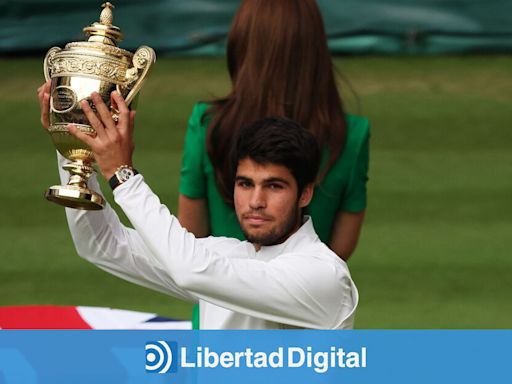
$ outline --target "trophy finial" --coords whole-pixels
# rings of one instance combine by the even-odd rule
[[[102,4],[103,9],[100,15],[100,23],[103,25],[112,25],[113,21],[113,15],[112,10],[115,8],[114,5],[109,2],[107,2]]]
[[[89,36],[88,42],[98,42],[109,45],[115,45],[123,39],[123,36],[119,28],[113,25],[113,13],[114,5],[109,2],[102,3],[102,9],[99,22],[96,22],[89,26],[83,29],[87,36]]]

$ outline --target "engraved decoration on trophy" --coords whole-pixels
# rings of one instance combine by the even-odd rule
[[[156,58],[153,48],[145,46],[139,47],[134,54],[116,46],[124,38],[120,29],[113,24],[112,4],[107,2],[102,5],[103,9],[100,15],[100,20],[83,29],[89,40],[69,43],[63,49],[56,47],[49,49],[44,60],[44,72],[46,80],[51,79],[49,125],[48,131],[57,150],[70,161],[62,167],[71,174],[68,184],[52,186],[44,193],[47,199],[64,206],[87,210],[98,210],[104,208],[105,200],[100,194],[88,188],[87,183],[89,178],[95,171],[93,167],[94,157],[89,147],[69,133],[67,126],[71,123],[83,132],[91,135],[95,134],[80,106],[81,100],[87,100],[94,110],[90,95],[97,91],[111,110],[114,120],[117,120],[117,111],[111,106],[110,93],[115,90],[119,91],[125,99],[127,104],[131,108]]]

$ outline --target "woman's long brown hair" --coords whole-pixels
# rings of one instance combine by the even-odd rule
[[[227,53],[228,68],[232,83],[232,90],[226,97],[214,100],[206,115],[212,116],[208,128],[206,144],[207,151],[216,173],[216,180],[220,193],[227,202],[232,202],[232,180],[229,154],[233,139],[240,128],[260,118],[271,116],[283,116],[297,121],[313,133],[321,147],[328,150],[329,158],[319,177],[320,180],[332,166],[343,149],[346,133],[344,113],[337,87],[321,14],[314,0],[244,0],[235,16],[228,36]]]

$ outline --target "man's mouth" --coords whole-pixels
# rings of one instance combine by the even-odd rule
[[[260,225],[271,220],[271,217],[263,215],[253,214],[247,214],[243,216],[244,221],[249,224],[254,225]]]

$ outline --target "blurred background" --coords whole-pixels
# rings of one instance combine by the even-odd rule
[[[349,264],[361,296],[356,328],[510,328],[512,324],[512,200],[512,2],[503,0],[319,0],[339,78],[339,84],[348,112],[369,116],[372,128],[368,211],[360,243]],[[0,1],[0,172],[0,306],[43,304],[100,306],[152,312],[168,317],[190,319],[191,305],[122,281],[95,268],[76,255],[65,221],[64,209],[43,199],[47,187],[58,183],[54,146],[40,125],[36,89],[44,80],[42,62],[48,48],[84,39],[82,28],[98,20],[101,1],[19,1]],[[157,51],[157,62],[141,94],[137,113],[135,164],[164,203],[176,211],[182,144],[189,114],[194,102],[224,95],[230,87],[224,57],[225,36],[239,0],[177,0],[143,1],[117,0],[113,23],[121,28],[126,38],[119,46],[132,51],[144,43]],[[109,189],[103,184],[106,197],[112,202]]]

